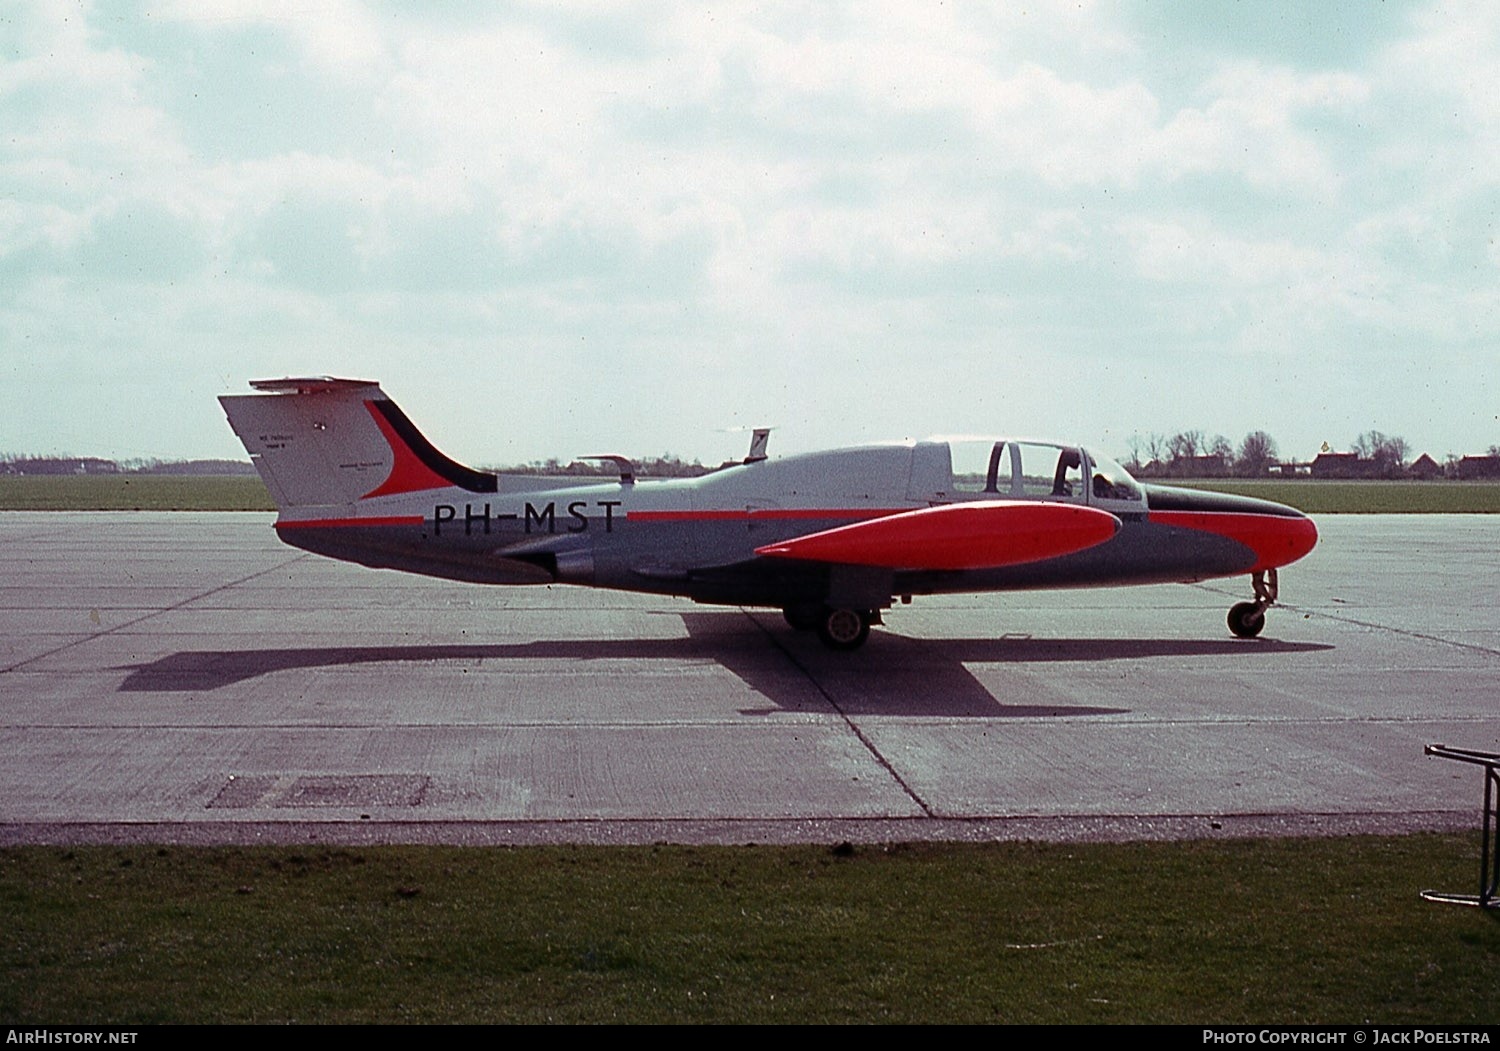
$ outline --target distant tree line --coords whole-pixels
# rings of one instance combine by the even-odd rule
[[[1362,477],[1400,477],[1406,472],[1411,449],[1404,438],[1371,429],[1355,439],[1349,453],[1333,453],[1326,447],[1316,460],[1300,464],[1282,464],[1274,438],[1263,429],[1247,433],[1236,447],[1223,434],[1209,438],[1200,430],[1187,430],[1168,436],[1160,434],[1130,436],[1127,466],[1141,477],[1260,477],[1278,471],[1285,474],[1306,473],[1327,459],[1332,474],[1341,466],[1348,475]],[[1459,458],[1449,457],[1450,464]]]
[[[498,473],[514,475],[564,477],[616,477],[619,469],[609,461],[575,460],[565,463],[555,457],[519,465],[488,468]],[[659,478],[696,477],[707,474],[720,468],[707,466],[696,460],[688,462],[670,453],[665,453],[661,456],[633,460],[638,476]]]
[[[0,454],[0,474],[21,475],[111,475],[134,474],[187,475],[255,475],[255,468],[247,461],[221,459],[191,460],[129,459],[121,461],[95,457]]]
[[[0,454],[0,474],[23,475],[112,475],[135,474],[176,475],[255,475],[255,467],[249,461],[220,459],[192,460],[132,459],[118,461],[95,457]],[[519,465],[488,469],[504,474],[594,477],[612,477],[618,474],[617,468],[608,462],[574,460],[569,462],[552,458]],[[697,477],[717,469],[667,453],[660,456],[635,460],[637,475],[644,477]]]
[[[1273,436],[1261,429],[1250,432],[1236,445],[1220,433],[1209,438],[1202,430],[1187,430],[1171,434],[1130,435],[1125,465],[1141,478],[1263,477],[1269,475],[1313,474],[1328,477],[1394,478],[1407,476],[1466,478],[1500,477],[1500,444],[1491,445],[1484,455],[1461,457],[1450,453],[1441,465],[1424,456],[1409,464],[1411,448],[1403,437],[1370,430],[1356,437],[1348,453],[1334,453],[1326,446],[1315,460],[1302,463],[1283,463]],[[252,475],[257,472],[249,461],[228,459],[168,460],[150,458],[115,460],[95,457],[0,454],[0,474],[17,475]],[[618,468],[608,461],[548,459],[517,465],[486,468],[501,474],[589,478],[617,476]],[[740,462],[734,459],[713,467],[666,453],[634,460],[637,476],[661,478],[698,477]]]
[[[1126,466],[1142,477],[1254,477],[1267,474],[1272,466],[1279,462],[1276,442],[1266,431],[1258,430],[1247,434],[1237,448],[1222,434],[1209,438],[1201,430],[1187,430],[1168,436],[1160,434],[1131,435]]]
[[[1352,449],[1361,459],[1369,460],[1383,468],[1394,468],[1398,470],[1404,467],[1409,455],[1409,447],[1405,439],[1399,436],[1388,436],[1376,430],[1371,430],[1359,436],[1354,443]]]
[[[1500,478],[1500,445],[1491,445],[1486,454],[1462,456],[1449,453],[1441,464],[1424,454],[1411,460],[1412,450],[1405,438],[1371,429],[1356,438],[1347,452],[1335,452],[1326,445],[1312,461],[1282,462],[1274,440],[1265,430],[1252,431],[1236,447],[1220,434],[1208,439],[1202,431],[1192,430],[1172,435],[1131,435],[1126,465],[1142,478],[1283,477],[1361,478],[1366,479],[1436,478],[1469,479]]]

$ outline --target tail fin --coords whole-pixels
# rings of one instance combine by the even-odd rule
[[[242,441],[279,509],[352,504],[362,500],[455,486],[475,493],[493,493],[497,487],[495,476],[462,466],[435,449],[375,382],[323,377],[254,381],[250,385],[264,394],[219,397],[231,427]]]

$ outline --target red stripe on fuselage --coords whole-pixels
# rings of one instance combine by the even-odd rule
[[[420,516],[387,516],[385,517],[365,517],[287,521],[279,521],[275,523],[275,529],[314,528],[329,528],[402,526],[421,525],[425,520]]]
[[[819,520],[842,519],[870,519],[908,512],[913,508],[877,509],[805,509],[755,508],[728,510],[694,510],[626,511],[625,518],[639,522],[747,520],[751,518],[763,520]]]
[[[1293,562],[1309,553],[1316,544],[1318,536],[1315,524],[1306,517],[1235,512],[1197,511],[1166,511],[1150,510],[1147,518],[1151,523],[1212,533],[1243,544],[1255,554],[1256,562],[1244,571],[1253,572],[1279,567]]]

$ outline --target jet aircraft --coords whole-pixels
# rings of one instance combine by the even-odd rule
[[[1263,500],[1140,483],[1109,457],[1079,446],[1016,440],[934,440],[842,449],[769,460],[759,431],[746,460],[696,478],[639,482],[628,458],[589,457],[617,464],[619,479],[588,484],[502,477],[458,464],[437,450],[373,381],[319,377],[253,381],[257,394],[222,396],[220,402],[279,508],[276,531],[290,546],[365,565],[484,584],[572,584],[683,596],[705,603],[780,608],[792,628],[815,631],[832,650],[856,650],[895,601],[945,593],[1187,582],[1248,573],[1255,597],[1232,606],[1227,625],[1237,637],[1257,636],[1277,595],[1277,569],[1306,555],[1318,540],[1313,521],[1289,507]]]

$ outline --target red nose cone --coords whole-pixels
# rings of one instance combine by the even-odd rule
[[[1316,527],[1310,518],[1279,518],[1263,524],[1245,541],[1257,554],[1258,560],[1252,571],[1279,567],[1294,562],[1309,553],[1317,543],[1318,535]]]
[[[1149,515],[1152,522],[1213,533],[1244,545],[1254,553],[1256,561],[1244,571],[1252,572],[1284,566],[1308,554],[1316,544],[1319,535],[1312,520],[1301,515],[1224,511],[1175,510],[1162,511],[1152,510]]]

